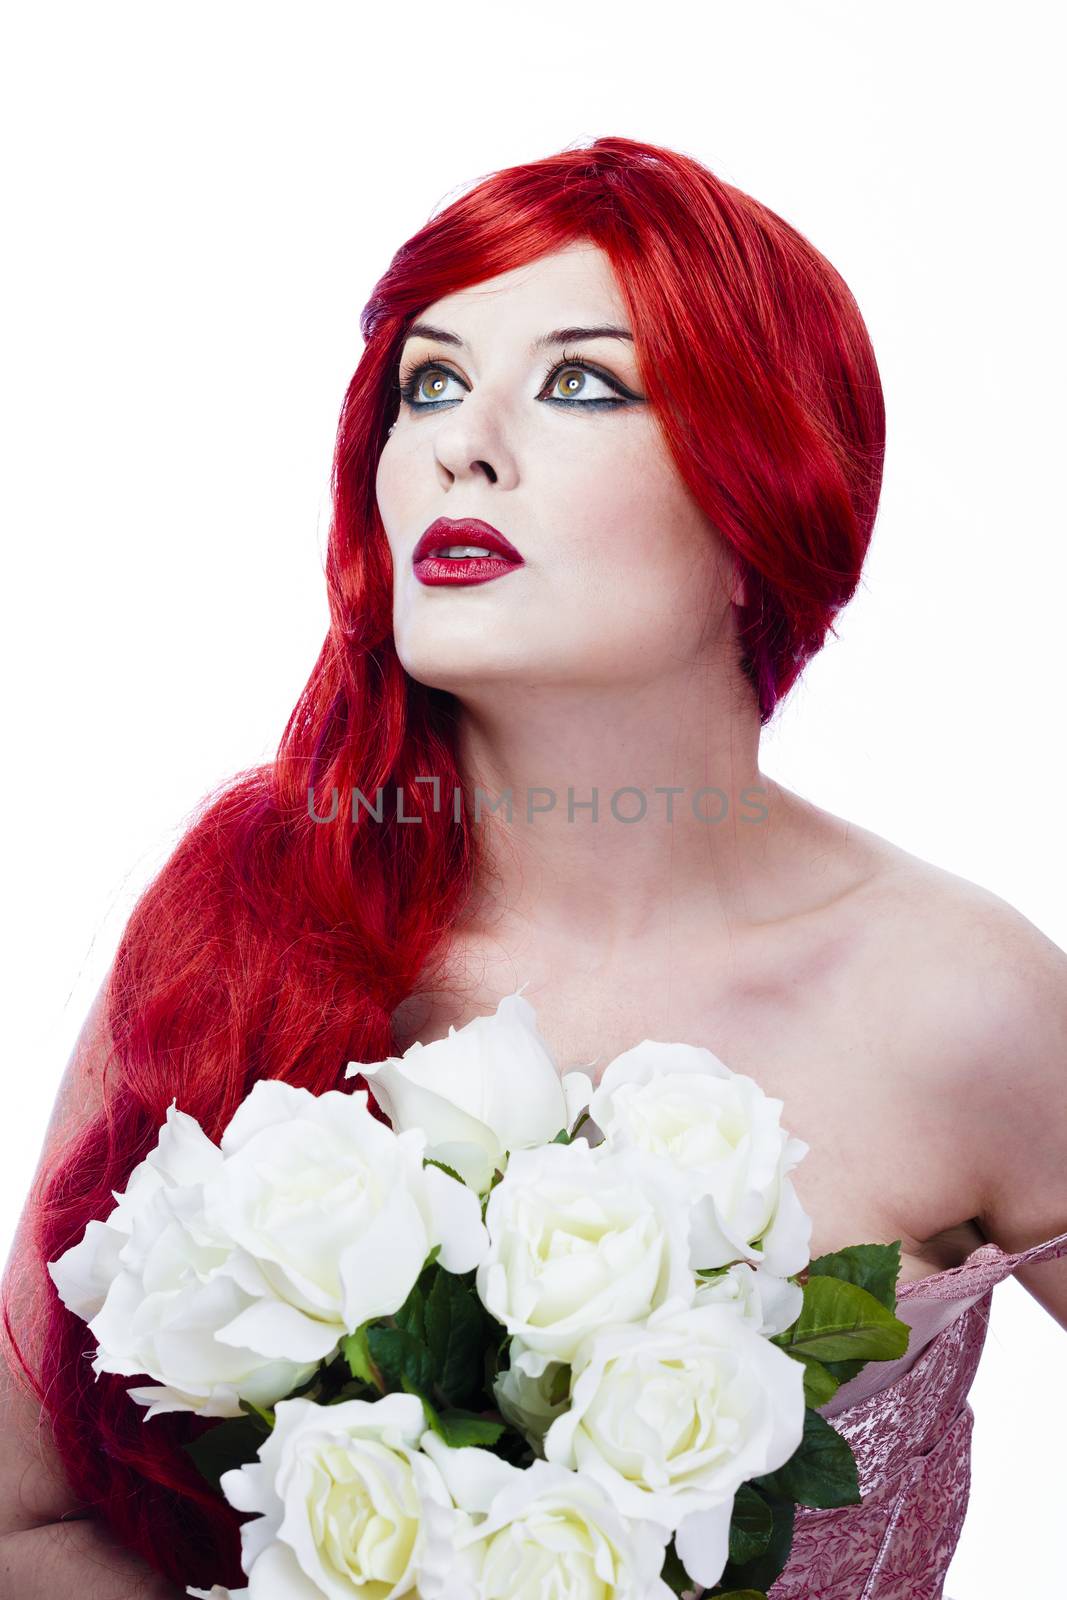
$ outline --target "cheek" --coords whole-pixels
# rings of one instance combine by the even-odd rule
[[[404,467],[401,451],[387,444],[379,458],[375,481],[376,502],[385,537],[392,569],[393,605],[393,628],[399,644],[404,628],[404,614],[411,601],[411,588],[416,585],[410,570],[410,551],[413,527],[421,528],[418,518],[418,509],[411,491],[413,474]]]
[[[386,444],[379,458],[375,481],[375,492],[379,513],[387,535],[395,536],[397,530],[403,525],[405,513],[404,485],[410,479],[400,468],[397,451]]]
[[[600,457],[595,472],[577,462],[573,475],[556,476],[551,494],[553,525],[551,543],[568,552],[573,576],[572,597],[584,607],[595,601],[607,615],[650,637],[669,629],[680,630],[678,643],[685,645],[684,635],[701,629],[710,607],[721,604],[723,547],[710,523],[688,492],[674,468],[645,436]]]

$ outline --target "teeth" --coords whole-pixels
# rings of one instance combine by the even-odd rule
[[[494,553],[483,547],[471,546],[458,546],[448,547],[435,552],[436,556],[455,559],[473,556],[488,556]]]

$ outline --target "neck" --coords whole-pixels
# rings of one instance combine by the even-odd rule
[[[535,686],[462,700],[457,748],[465,793],[479,843],[481,869],[465,920],[471,932],[497,921],[501,912],[567,944],[594,942],[600,951],[634,944],[667,925],[675,932],[691,916],[704,929],[717,918],[725,935],[740,922],[773,915],[783,893],[783,865],[797,847],[797,801],[759,770],[759,713],[719,679],[692,670],[666,684]]]

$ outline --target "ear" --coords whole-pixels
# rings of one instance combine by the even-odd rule
[[[727,590],[730,600],[735,606],[744,607],[747,602],[747,586],[745,573],[739,561],[734,563],[732,571],[728,579]]]

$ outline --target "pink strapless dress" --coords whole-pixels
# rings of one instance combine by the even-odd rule
[[[1067,1232],[1024,1251],[1008,1254],[991,1242],[979,1247],[960,1266],[899,1286],[897,1315],[913,1329],[907,1353],[897,1361],[871,1363],[819,1410],[849,1440],[856,1458],[862,1499],[857,1505],[831,1510],[798,1509],[789,1564],[769,1591],[770,1600],[942,1600],[944,1582],[962,1527],[970,1489],[970,1439],[975,1415],[966,1399],[984,1346],[993,1287],[1021,1266],[1067,1255]]]

